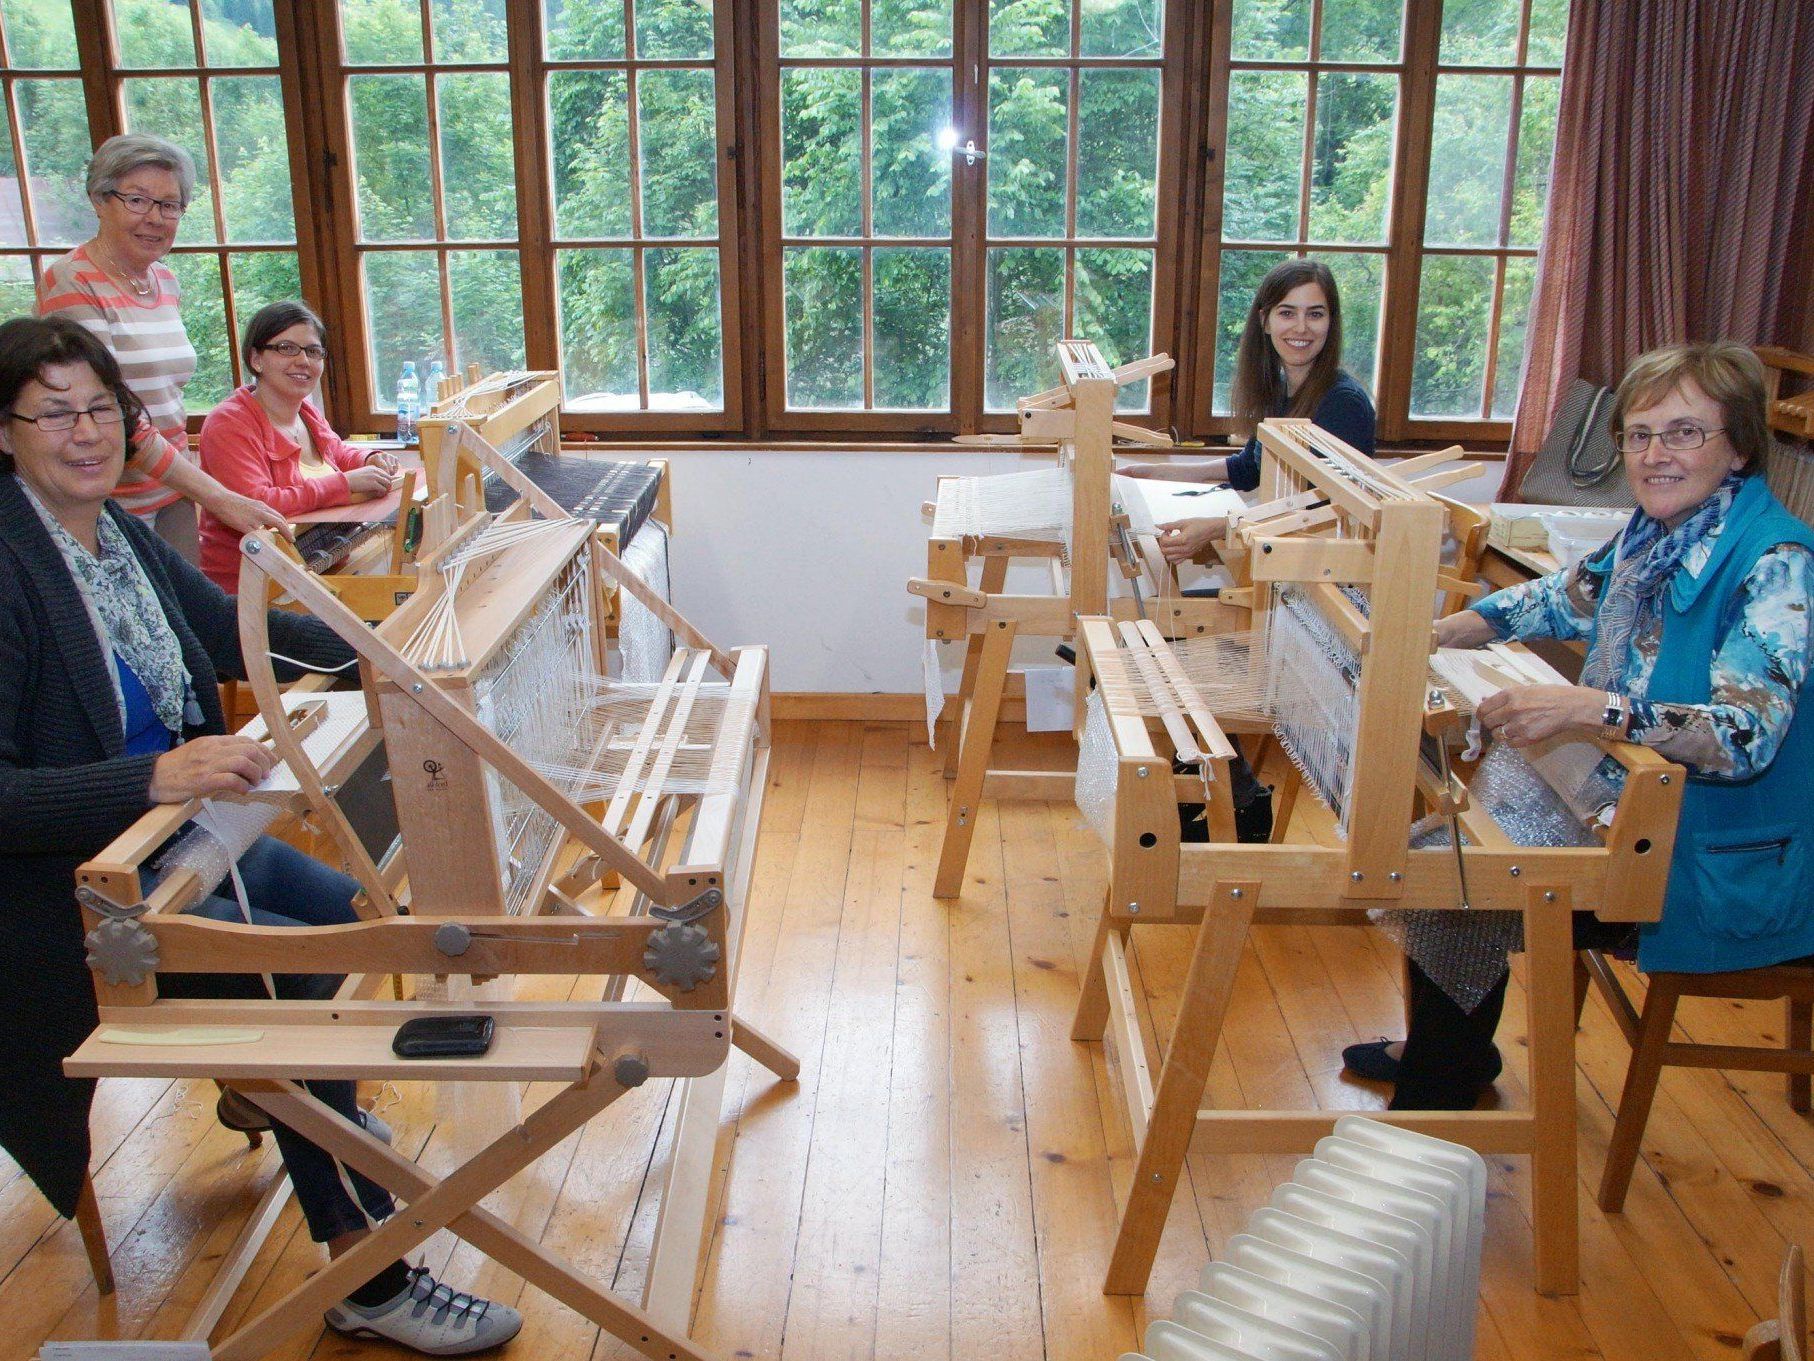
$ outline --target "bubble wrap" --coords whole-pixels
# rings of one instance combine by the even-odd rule
[[[1113,844],[1114,808],[1119,768],[1107,711],[1100,693],[1092,692],[1086,701],[1084,726],[1080,742],[1074,792],[1075,804],[1106,847]]]
[[[1379,910],[1370,915],[1441,989],[1463,1009],[1471,1012],[1507,972],[1507,954],[1523,949],[1523,914],[1515,911],[1419,911]],[[1592,846],[1598,842],[1575,809],[1547,780],[1545,766],[1564,778],[1578,770],[1584,758],[1567,747],[1579,747],[1598,758],[1598,749],[1584,744],[1567,744],[1537,758],[1536,765],[1521,752],[1502,743],[1493,744],[1482,759],[1469,788],[1471,802],[1487,812],[1517,846]],[[1451,846],[1448,819],[1434,816],[1413,826],[1412,849]],[[1592,807],[1598,800],[1600,773],[1593,771],[1575,787]]]
[[[280,810],[278,804],[260,801],[233,802],[206,799],[185,831],[157,861],[155,868],[160,879],[184,868],[195,871],[206,895],[215,892],[228,877],[237,861],[267,829]]]

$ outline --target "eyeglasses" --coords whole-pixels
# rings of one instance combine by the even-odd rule
[[[1709,436],[1724,433],[1724,428],[1709,429],[1688,423],[1679,423],[1655,432],[1641,427],[1623,430],[1618,434],[1616,442],[1622,452],[1628,454],[1643,454],[1654,438],[1665,450],[1684,451],[1703,447]]]
[[[186,212],[186,205],[178,201],[163,200],[136,193],[123,193],[108,190],[108,195],[118,201],[131,214],[142,217],[147,216],[155,208],[164,219],[170,221],[180,220]]]
[[[82,410],[58,410],[35,416],[10,411],[5,413],[8,418],[33,423],[46,432],[59,432],[74,429],[84,414],[98,427],[123,423],[124,412],[117,402],[107,402]]]
[[[303,356],[312,362],[320,363],[326,361],[328,351],[320,345],[301,346],[289,341],[279,341],[260,346],[260,350],[277,353],[287,359]]]

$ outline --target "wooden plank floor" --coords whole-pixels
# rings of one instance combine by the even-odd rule
[[[1131,1158],[1113,1053],[1069,1041],[1069,1021],[1103,886],[1100,850],[1069,805],[1015,804],[982,811],[964,898],[948,905],[928,894],[943,821],[944,783],[921,728],[829,723],[779,726],[740,989],[740,1008],[802,1059],[801,1083],[789,1087],[734,1054],[712,1185],[713,1227],[700,1277],[695,1336],[728,1358],[1114,1361],[1291,1170],[1290,1158],[1194,1156],[1145,1300],[1104,1298],[1098,1288]],[[1584,1288],[1578,1299],[1544,1300],[1530,1291],[1529,1176],[1521,1158],[1494,1159],[1478,1353],[1482,1357],[1728,1358],[1759,1314],[1774,1314],[1774,1276],[1788,1240],[1814,1244],[1814,1125],[1788,1111],[1780,1078],[1671,1070],[1665,1075],[1625,1214],[1607,1218],[1592,1206],[1627,1052],[1598,998],[1590,1004],[1580,1044]],[[59,1221],[11,1164],[0,1165],[0,1361],[32,1357],[43,1338],[173,1337],[255,1198],[273,1159],[213,1122],[211,1088],[145,1081],[105,1083],[94,1121],[99,1198],[114,1248],[118,1295],[97,1297],[73,1226]],[[1372,1109],[1382,1095],[1340,1076],[1340,1047],[1399,1029],[1398,959],[1370,930],[1267,928],[1249,949],[1211,1085],[1213,1101]],[[505,1190],[499,1210],[629,1296],[639,1291],[664,1163],[668,1090],[654,1085],[615,1106]],[[576,1316],[442,1235],[428,1254],[456,1279],[521,1304],[530,1321],[511,1355],[537,1359],[629,1356]],[[229,1309],[228,1324],[271,1301],[320,1261],[291,1206]],[[407,1152],[443,1171],[459,1147],[425,1090],[370,1092]],[[1181,928],[1140,932],[1133,962],[1157,1032],[1164,1035],[1189,940]],[[1689,1002],[1681,1027],[1696,1040],[1726,1042],[1782,1033],[1776,1005]],[[1522,997],[1514,990],[1500,1041],[1511,1059],[1500,1099],[1522,1099]],[[315,1333],[282,1356],[394,1356],[394,1350]],[[1015,762],[1059,764],[1063,748],[1029,742]]]

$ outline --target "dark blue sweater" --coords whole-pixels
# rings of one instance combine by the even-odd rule
[[[1343,369],[1319,402],[1312,417],[1314,423],[1369,457],[1374,456],[1376,417],[1372,402],[1357,381]],[[1256,436],[1238,453],[1228,459],[1226,479],[1237,491],[1252,491],[1259,485],[1260,446]],[[1271,415],[1286,414],[1282,404]]]

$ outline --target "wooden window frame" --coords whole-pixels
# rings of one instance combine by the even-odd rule
[[[68,246],[43,244],[38,229],[30,182],[30,169],[20,115],[16,85],[22,80],[64,81],[82,89],[86,111],[88,95],[83,56],[78,32],[77,67],[21,68],[12,65],[10,35],[6,27],[4,13],[0,11],[0,94],[9,124],[11,153],[19,184],[21,225],[26,237],[25,245],[0,247],[0,256],[27,260],[35,295],[41,301],[43,297],[43,275],[48,262],[68,252]]]
[[[1204,50],[1207,80],[1202,123],[1205,167],[1200,194],[1199,264],[1195,294],[1198,323],[1191,354],[1191,405],[1185,429],[1218,442],[1233,433],[1233,418],[1213,412],[1213,378],[1221,250],[1266,247],[1222,241],[1230,73],[1234,68],[1399,73],[1400,87],[1387,232],[1375,402],[1380,443],[1463,441],[1473,447],[1507,444],[1512,421],[1492,418],[1420,418],[1410,415],[1410,395],[1422,261],[1426,254],[1496,257],[1494,297],[1489,322],[1485,401],[1490,404],[1496,361],[1506,259],[1536,255],[1536,249],[1506,245],[1511,199],[1502,193],[1499,244],[1489,247],[1425,247],[1424,239],[1438,74],[1481,74],[1513,78],[1519,96],[1526,76],[1559,76],[1560,67],[1526,65],[1531,1],[1521,4],[1518,63],[1499,66],[1439,63],[1443,0],[1405,0],[1400,58],[1397,63],[1232,60],[1232,2],[1215,4]],[[1307,248],[1273,245],[1269,248],[1304,253],[1379,252],[1379,245],[1312,245]],[[1520,102],[1514,100],[1509,145],[1515,154]],[[1513,158],[1506,168],[1507,185],[1517,169]]]

